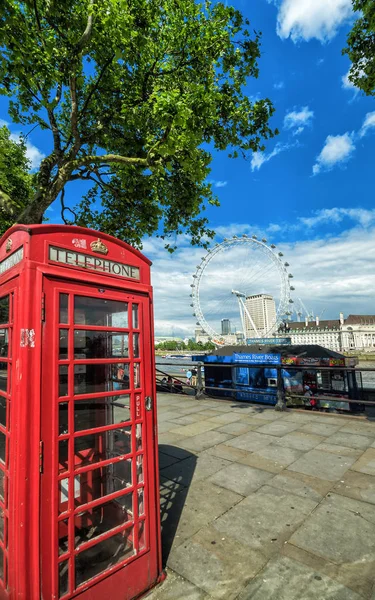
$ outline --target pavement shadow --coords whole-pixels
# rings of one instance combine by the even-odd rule
[[[176,534],[196,466],[197,458],[194,454],[182,448],[166,444],[159,444],[159,464],[160,486],[160,503],[162,538],[162,548],[163,566],[166,565]]]

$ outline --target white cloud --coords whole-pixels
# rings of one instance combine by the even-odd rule
[[[351,19],[353,14],[351,0],[280,0],[277,23],[277,33],[282,38],[286,38],[290,37],[295,42],[302,40],[307,41],[315,38],[322,42],[327,42],[335,36],[338,30],[343,24]]]
[[[215,188],[219,188],[226,187],[228,182],[226,181],[214,181],[214,183],[213,184]]]
[[[284,128],[294,130],[293,132],[294,136],[300,134],[304,130],[305,126],[311,125],[312,120],[314,116],[314,113],[307,105],[299,110],[294,110],[286,114],[284,118]]]
[[[251,163],[251,169],[253,172],[260,169],[262,165],[270,160],[282,152],[287,150],[295,146],[295,144],[287,144],[277,143],[275,147],[272,152],[268,154],[264,152],[254,152],[252,156]]]
[[[9,126],[9,122],[0,118],[0,127],[7,126],[7,127]]]
[[[331,135],[327,136],[324,146],[317,158],[313,168],[313,174],[315,175],[322,171],[328,171],[338,164],[343,164],[349,160],[355,149],[355,146],[353,140],[353,134],[346,132],[346,134],[334,136]]]
[[[273,85],[274,89],[275,89],[279,90],[284,88],[284,83],[285,82],[281,81],[279,82],[278,82]]]
[[[342,84],[342,88],[344,89],[353,91],[356,95],[359,91],[359,89],[350,81],[349,76],[350,72],[350,68],[349,68],[346,74],[341,77]]]
[[[374,128],[375,126],[375,111],[367,113],[363,124],[360,131],[359,132],[359,136],[362,137],[367,134],[369,130]]]
[[[335,208],[317,212],[313,217],[321,217],[314,222],[318,226],[325,222],[338,221],[346,215],[356,223],[364,223],[365,228],[357,226],[339,235],[311,240],[301,240],[295,243],[277,243],[277,250],[284,253],[284,257],[291,265],[291,271],[294,275],[295,297],[309,298],[309,303],[319,314],[319,307],[326,308],[325,318],[338,318],[338,313],[374,314],[375,272],[373,268],[375,261],[375,212],[356,208],[351,209]],[[170,335],[193,336],[196,320],[192,313],[190,293],[193,273],[201,258],[207,254],[205,250],[189,246],[186,239],[178,250],[171,256],[163,248],[164,241],[152,238],[145,241],[143,252],[153,260],[152,274],[155,302],[156,335]],[[219,323],[221,318],[228,317],[239,323],[236,305],[231,303],[232,299],[230,287],[237,280],[237,287],[254,286],[249,279],[249,262],[236,256],[221,257],[206,278],[205,295],[210,294],[211,302],[207,316]],[[246,224],[235,223],[222,228],[227,235],[258,232]],[[277,222],[265,228],[269,231],[273,225],[275,233],[273,237],[277,236]],[[226,300],[222,301],[223,285],[228,292]],[[233,317],[226,313],[233,309]],[[228,273],[232,279],[228,282]]]
[[[344,218],[348,218],[361,226],[366,228],[375,224],[375,209],[371,210],[359,208],[345,208],[336,207],[328,209],[322,209],[315,212],[314,216],[310,217],[300,217],[299,220],[303,225],[312,228],[323,224],[334,223],[338,223],[342,222]]]
[[[36,170],[45,156],[40,150],[27,139],[26,140],[26,155],[30,162],[31,166],[31,170]],[[16,142],[20,142],[20,136],[21,136],[20,132],[15,132],[10,134],[10,139]]]

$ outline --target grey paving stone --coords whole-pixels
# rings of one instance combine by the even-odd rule
[[[364,450],[369,447],[374,440],[374,437],[369,437],[362,435],[354,434],[340,431],[329,437],[329,444],[336,444],[357,449],[361,449]]]
[[[283,417],[283,420],[288,421],[295,422],[301,424],[305,424],[310,422],[314,420],[314,414],[307,411],[301,412],[290,410],[291,411],[287,411]]]
[[[288,470],[296,471],[311,476],[332,481],[336,481],[342,478],[343,474],[352,466],[355,461],[355,458],[346,456],[342,457],[334,455],[334,454],[317,450],[311,450],[304,455],[291,465],[288,468]]]
[[[327,452],[341,456],[350,456],[358,458],[363,454],[363,450],[355,448],[351,448],[343,446],[336,444],[332,444],[328,443],[331,438],[326,438],[327,442],[323,442],[318,445],[315,449]]]
[[[241,414],[240,414],[232,412],[230,413],[223,413],[219,415],[211,417],[210,416],[210,421],[217,424],[217,426],[223,425],[241,420]]]
[[[327,437],[334,434],[335,432],[339,430],[340,426],[338,425],[315,421],[311,421],[305,425],[302,425],[298,428],[302,431]]]
[[[302,564],[287,557],[280,557],[275,560],[270,561],[267,565],[239,596],[237,600],[361,600],[363,597],[334,580]]]
[[[145,600],[205,600],[209,600],[209,596],[201,589],[168,568],[167,571],[167,576],[166,580],[144,596]]]
[[[255,451],[273,442],[275,437],[264,434],[261,434],[254,431],[251,431],[247,433],[234,438],[224,443],[230,446],[249,451]]]
[[[164,452],[159,452],[159,469],[162,469],[171,465],[178,461],[179,459],[175,457],[162,453]]]
[[[352,467],[352,470],[358,471],[367,474],[371,475],[375,475],[375,448],[370,448],[363,453],[363,454]]]
[[[366,435],[375,437],[375,422],[371,422],[365,421],[361,419],[356,420],[352,419],[345,422],[340,430],[342,432],[347,432],[355,434]]]
[[[288,433],[297,429],[300,425],[295,423],[286,421],[280,419],[266,424],[257,429],[257,432],[270,435],[279,436],[283,436]]]
[[[177,425],[175,423],[167,421],[161,420],[159,420],[158,423],[158,433],[160,434],[164,433],[169,432],[175,428],[176,428]]]
[[[283,413],[276,411],[273,407],[271,408],[262,408],[258,410],[255,410],[252,416],[257,419],[261,421],[275,421],[283,418]]]
[[[303,497],[309,498],[314,501],[320,502],[327,493],[332,488],[332,482],[291,471],[285,470],[283,472],[275,476],[267,482],[267,485],[278,488],[290,493]]]
[[[229,434],[222,433],[215,431],[206,431],[208,432],[188,438],[182,442],[185,448],[195,451],[199,452],[204,450],[208,448],[225,442],[229,440],[233,437]]]
[[[159,453],[162,453],[178,459],[181,460],[188,458],[192,456],[191,452],[188,451],[180,447],[173,445],[174,444],[159,443]]]
[[[218,428],[215,430],[224,433],[228,433],[234,435],[240,435],[257,428],[259,424],[252,425],[248,423],[242,421],[233,422]]]
[[[375,504],[375,476],[374,476],[350,470],[345,473],[342,480],[335,485],[334,492],[351,498]]]
[[[302,549],[332,561],[337,564],[357,565],[364,577],[373,577],[373,573],[375,550],[375,507],[370,504],[335,494],[329,494],[299,529],[291,537],[290,542]]]
[[[186,415],[170,419],[170,423],[171,422],[175,423],[175,425],[189,425],[193,424],[202,420],[202,417],[197,417],[197,415],[192,413],[191,415]]]
[[[222,537],[218,531],[210,525],[200,530],[197,534],[179,546],[170,558],[170,566],[177,572],[210,594],[210,597],[217,599],[234,600],[250,578],[255,576],[265,563],[266,559],[258,552],[247,547],[228,536]]]
[[[174,424],[173,428],[169,430],[171,433],[175,433],[183,435],[189,437],[195,436],[210,430],[214,429],[219,425],[207,420],[203,420],[189,425],[181,426],[177,426]]]
[[[256,490],[272,477],[271,473],[241,464],[237,463],[231,463],[210,477],[209,481],[215,484],[245,496]]]
[[[224,535],[232,536],[241,543],[261,552],[266,556],[270,556],[278,552],[284,543],[298,526],[302,524],[305,518],[315,507],[317,503],[309,499],[296,496],[275,488],[266,487],[260,488],[258,492],[247,497],[222,516],[213,522],[214,527]]]
[[[307,451],[312,449],[326,439],[325,437],[306,433],[298,431],[294,431],[291,433],[289,433],[278,439],[273,443],[277,445],[288,447],[303,451]]]
[[[274,443],[260,449],[253,453],[253,459],[258,456],[267,460],[272,461],[278,466],[285,467],[292,464],[302,455],[301,451],[292,448],[279,446],[278,444]]]

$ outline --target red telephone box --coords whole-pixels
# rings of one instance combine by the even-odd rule
[[[16,224],[0,240],[0,598],[32,600],[43,599],[128,600],[138,597],[162,578],[160,537],[153,339],[152,290],[150,283],[150,262],[138,251],[108,235],[79,227],[46,225],[25,226]]]

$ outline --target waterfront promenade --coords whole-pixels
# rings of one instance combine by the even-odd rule
[[[360,418],[296,411],[277,413],[273,408],[209,399],[198,401],[191,397],[169,394],[158,394],[161,507],[164,561],[167,567],[168,579],[147,595],[147,600],[358,600],[375,600],[375,422]]]

